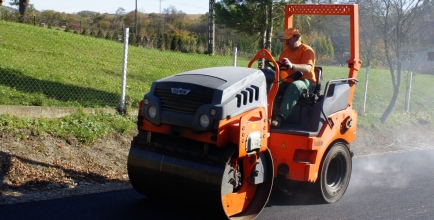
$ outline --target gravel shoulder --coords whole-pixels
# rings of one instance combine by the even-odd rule
[[[130,142],[134,134],[122,135],[114,134],[93,144],[87,145],[81,145],[75,140],[63,140],[47,135],[34,135],[30,132],[25,130],[9,132],[0,132],[0,205],[20,203],[68,197],[132,188],[129,182],[126,165]],[[365,128],[359,127],[356,140],[351,146],[356,158],[376,154],[390,153],[424,149],[434,149],[432,138],[434,134],[434,130],[428,127],[420,126],[412,126],[399,130],[379,130],[375,128]]]
[[[0,132],[0,204],[9,204],[57,198],[131,188],[128,177],[126,165],[129,147],[133,134],[125,135],[114,134],[93,144],[81,146],[77,140],[63,140],[47,135],[34,135],[30,132],[25,130],[10,132]]]

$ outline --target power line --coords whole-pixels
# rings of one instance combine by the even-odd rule
[[[196,8],[204,9],[208,9],[209,8],[205,8],[191,5],[181,3],[168,1],[167,0],[163,0],[170,3],[182,5]]]

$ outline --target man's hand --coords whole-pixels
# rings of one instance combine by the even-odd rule
[[[287,66],[288,68],[292,70],[294,66],[289,60],[290,59],[284,58],[282,60],[283,65]]]

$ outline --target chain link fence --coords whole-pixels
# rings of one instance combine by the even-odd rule
[[[238,56],[238,66],[247,66],[248,59],[254,55],[254,50],[248,51],[238,48],[235,55],[233,46],[215,47],[216,55],[210,55],[203,53],[164,50],[140,44],[134,44],[126,45],[128,49],[128,55],[124,61],[123,53],[125,48],[123,40],[115,41],[94,36],[85,36],[68,32],[63,29],[52,29],[0,20],[0,105],[46,106],[61,107],[121,108],[135,107],[149,89],[152,82],[163,77],[190,70],[215,66],[234,66],[234,56]],[[152,45],[152,39],[145,41]],[[122,73],[126,73],[123,79]]]
[[[235,65],[245,67],[258,50],[259,38],[216,26],[214,33],[214,49],[212,55],[208,54],[209,43],[208,38],[209,19],[207,14],[197,18],[188,31],[180,29],[169,31],[168,18],[173,15],[150,16],[146,18],[157,23],[147,26],[139,22],[138,32],[131,22],[131,13],[122,17],[117,15],[109,16],[97,14],[76,14],[82,17],[78,19],[56,12],[30,12],[27,17],[27,24],[20,23],[22,18],[16,13],[0,11],[0,105],[108,108],[134,108],[150,88],[153,81],[174,74],[196,69],[218,66],[233,66],[236,57]],[[276,31],[271,43],[272,53],[276,58],[284,47]],[[128,42],[128,57],[124,59],[124,41]],[[319,47],[312,45],[316,51],[321,51]],[[322,56],[318,56],[318,60],[327,60]],[[174,16],[170,19],[176,21],[178,17]]]

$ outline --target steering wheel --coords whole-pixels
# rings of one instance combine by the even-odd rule
[[[271,61],[267,60],[265,60],[265,66],[269,67],[270,68],[275,71],[276,69]],[[278,61],[275,62],[279,65],[279,69],[282,70],[288,70],[289,68],[289,67]]]

